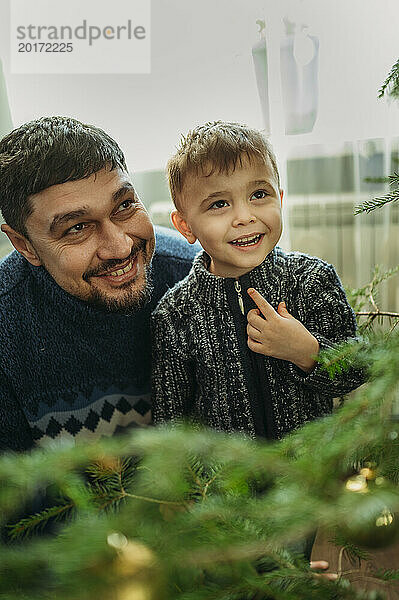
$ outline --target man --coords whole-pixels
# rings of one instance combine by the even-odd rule
[[[195,251],[166,230],[157,232],[156,244],[151,221],[131,182],[123,154],[116,142],[100,129],[65,117],[46,117],[28,123],[13,131],[0,142],[0,206],[5,222],[2,229],[16,249],[0,265],[0,450],[25,450],[61,437],[97,437],[111,434],[130,426],[148,424],[151,417],[149,400],[151,359],[149,318],[151,311],[166,290],[188,273]]]

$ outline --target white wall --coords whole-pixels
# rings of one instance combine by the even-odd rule
[[[275,17],[275,11],[286,5],[291,11],[294,3],[286,0],[152,0],[152,73],[148,75],[10,75],[9,70],[9,0],[0,0],[0,55],[4,64],[14,125],[47,114],[65,114],[101,126],[117,139],[126,153],[129,165],[134,170],[162,168],[177,142],[180,133],[198,123],[219,118],[242,121],[259,128],[263,126],[252,64],[251,46],[258,39],[255,19]],[[399,53],[397,34],[399,22],[399,0],[296,0],[296,8],[313,26],[320,39],[320,96],[319,117],[313,134],[302,136],[298,142],[302,143],[385,136],[399,133],[399,107],[377,100],[377,90]]]

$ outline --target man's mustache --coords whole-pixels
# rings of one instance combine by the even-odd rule
[[[141,250],[146,254],[146,244],[145,240],[141,240],[138,244],[134,245],[130,253],[127,257],[119,259],[111,259],[103,263],[94,269],[86,271],[83,275],[83,279],[87,282],[90,278],[100,276],[110,271],[116,270],[123,265],[125,265],[127,260],[133,260]]]

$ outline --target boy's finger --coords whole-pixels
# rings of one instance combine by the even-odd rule
[[[329,568],[329,564],[327,561],[323,560],[319,560],[315,561],[310,561],[310,568],[313,569],[323,569],[325,570]]]
[[[256,308],[249,310],[249,312],[247,313],[247,317],[252,316],[256,316],[254,315],[261,316],[261,313],[259,309],[257,308]]]
[[[247,326],[247,333],[248,337],[252,339],[252,340],[260,343],[261,341],[260,336],[261,332],[257,329],[256,329],[249,324]]]
[[[250,349],[251,350],[256,353],[263,354],[262,349],[262,344],[256,341],[249,337],[248,336],[247,343],[247,344]]]
[[[258,291],[253,288],[249,288],[247,291],[250,296],[258,307],[263,315],[267,318],[270,317],[275,316],[276,313],[274,309],[267,301]]]
[[[319,561],[311,561],[310,564],[310,568],[314,570],[326,570],[329,568],[329,564],[327,561],[321,560],[317,560]],[[337,573],[333,573],[327,572],[328,573],[317,574],[314,576],[334,581],[338,579],[338,575]]]
[[[263,331],[266,325],[266,319],[258,312],[259,314],[255,313],[255,311],[250,311],[247,316],[247,320],[250,325],[256,329],[260,331]]]

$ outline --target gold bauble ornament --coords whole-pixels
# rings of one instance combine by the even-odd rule
[[[112,532],[107,537],[107,543],[116,550],[117,554],[114,563],[114,571],[117,578],[117,586],[114,594],[113,599],[118,600],[156,600],[155,593],[155,589],[158,584],[157,562],[155,555],[150,548],[141,542],[129,540],[123,533],[117,532]]]
[[[399,532],[399,515],[391,511],[388,507],[373,512],[365,518],[361,519],[356,515],[342,527],[342,532],[347,541],[356,545],[372,549],[382,548],[388,546],[394,542],[398,536]]]
[[[116,568],[118,573],[123,576],[127,576],[134,575],[143,570],[147,570],[155,565],[155,556],[149,548],[143,544],[138,542],[128,541],[120,551],[117,559]]]
[[[153,594],[151,589],[149,585],[142,582],[133,581],[118,587],[116,595],[116,600],[154,600]]]

